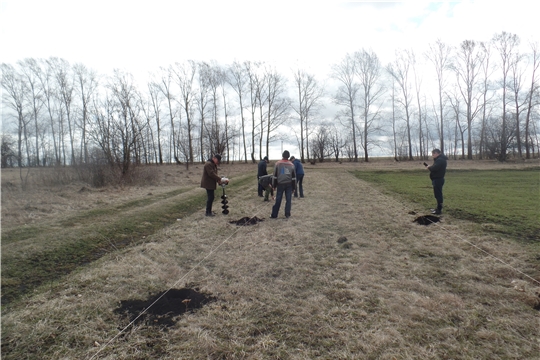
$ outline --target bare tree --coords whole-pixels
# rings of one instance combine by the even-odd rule
[[[26,88],[25,95],[28,99],[28,103],[30,104],[31,114],[34,126],[35,156],[35,165],[40,167],[39,141],[41,130],[40,131],[39,117],[43,105],[42,98],[43,89],[40,85],[40,78],[42,70],[38,62],[32,58],[28,58],[18,62],[24,82]]]
[[[444,148],[444,108],[443,95],[446,85],[445,72],[449,65],[451,53],[451,47],[445,44],[439,39],[435,43],[430,45],[430,50],[426,57],[434,64],[437,78],[438,92],[438,115],[437,115],[440,125],[440,150],[444,153],[445,149]]]
[[[357,98],[360,87],[355,78],[356,72],[356,62],[353,55],[347,54],[340,63],[332,66],[332,77],[340,83],[340,85],[333,99],[334,103],[345,108],[343,113],[348,119],[350,126],[352,141],[352,145],[354,153],[354,161],[358,163],[358,152],[356,131],[357,127],[355,115],[355,112],[358,106],[358,100]]]
[[[222,127],[219,122],[220,98],[220,89],[224,82],[222,80],[222,72],[219,66],[214,62],[207,68],[207,76],[209,96],[211,117],[211,123],[209,129],[207,126],[209,153],[222,153],[226,144],[219,142],[227,137],[220,134]],[[227,127],[226,125],[222,128],[226,131]],[[222,160],[226,160],[222,158]]]
[[[11,65],[3,63],[2,62],[1,67],[2,72],[1,83],[6,95],[2,99],[5,104],[15,112],[17,119],[17,132],[18,136],[17,141],[17,159],[18,167],[22,168],[22,152],[23,134],[25,127],[24,113],[25,99],[25,91],[26,93],[24,82],[21,74]]]
[[[409,53],[409,57],[413,72],[414,78],[415,95],[417,101],[418,123],[418,146],[419,150],[417,155],[423,158],[427,155],[424,148],[425,144],[423,125],[424,121],[422,110],[423,109],[422,104],[421,88],[423,80],[421,76],[422,74],[417,71],[419,65],[417,61],[415,53],[411,50]]]
[[[111,138],[112,144],[107,146],[105,150],[110,149],[114,149],[114,157],[110,154],[110,159],[120,168],[122,176],[125,179],[129,174],[132,162],[138,164],[140,155],[138,152],[138,145],[144,126],[140,121],[138,100],[140,97],[137,91],[132,75],[118,70],[114,70],[114,74],[107,84],[108,89],[111,91],[111,99],[112,108],[108,109],[110,112],[107,117],[113,124],[112,130],[115,136]]]
[[[393,142],[394,158],[397,162],[399,154],[398,156],[397,136],[396,115],[396,102],[395,85],[396,81],[392,77],[392,93],[391,97],[392,109],[392,136]]]
[[[517,35],[504,32],[500,34],[496,34],[493,38],[494,45],[498,51],[501,59],[502,81],[502,119],[501,128],[499,161],[506,161],[507,153],[509,137],[507,133],[507,99],[508,77],[511,64],[511,60],[518,46],[520,41]]]
[[[483,42],[480,44],[483,55],[482,54],[483,61],[481,62],[482,76],[481,92],[482,100],[482,114],[480,134],[479,145],[479,158],[482,160],[483,156],[486,140],[487,133],[486,135],[487,120],[490,115],[488,107],[494,95],[487,97],[491,89],[490,78],[493,73],[494,69],[490,62],[491,60],[491,47],[489,42]]]
[[[244,96],[246,89],[247,78],[247,73],[243,65],[235,61],[228,69],[230,75],[227,80],[233,89],[236,93],[238,97],[240,114],[241,123],[242,139],[243,150],[244,156],[244,162],[247,163],[247,152],[246,133],[245,131],[246,127],[244,113]]]
[[[255,155],[255,144],[256,130],[259,124],[256,123],[256,116],[255,116],[258,106],[260,111],[262,111],[262,105],[259,100],[262,99],[262,76],[259,71],[261,64],[257,62],[253,63],[249,61],[243,63],[248,80],[249,96],[249,104],[251,116],[251,154],[251,160],[254,164],[256,162]],[[258,136],[262,136],[261,132]],[[260,117],[262,120],[262,115]]]
[[[81,101],[81,107],[82,105],[81,113],[82,117],[80,126],[81,128],[81,153],[80,162],[88,163],[88,144],[86,135],[89,110],[89,105],[98,85],[97,75],[95,71],[88,69],[84,64],[74,64],[73,69],[78,86],[79,94]]]
[[[200,62],[197,64],[198,86],[194,91],[196,94],[195,101],[200,123],[199,122],[200,131],[199,135],[200,141],[200,158],[201,162],[205,162],[205,132],[208,132],[206,121],[207,119],[213,111],[212,107],[211,82],[212,72],[209,64],[205,62]],[[208,152],[213,152],[210,142],[206,145],[209,149]],[[210,127],[214,126],[211,122]],[[209,142],[212,139],[208,138]]]
[[[473,159],[472,148],[472,124],[480,109],[480,105],[478,89],[478,77],[484,58],[483,59],[484,52],[478,50],[476,41],[466,40],[461,43],[457,54],[457,58],[453,68],[456,73],[459,90],[466,109],[467,131],[467,159]]]
[[[529,90],[527,94],[527,109],[525,123],[525,143],[526,159],[531,159],[531,143],[529,140],[531,132],[531,125],[530,125],[533,112],[533,108],[538,105],[538,96],[535,101],[535,94],[538,94],[539,86],[538,81],[536,77],[536,71],[538,70],[540,63],[540,54],[538,46],[538,43],[531,43],[532,56],[532,65],[531,84]]]
[[[461,122],[461,99],[463,98],[461,94],[461,90],[458,85],[456,87],[452,93],[447,96],[449,100],[455,117],[454,138],[454,159],[458,158],[457,157],[458,141],[461,145],[461,158],[464,159],[465,157],[465,145],[464,132],[467,131],[469,125],[468,120],[464,127]]]
[[[286,79],[281,74],[280,75],[274,67],[266,70],[265,78],[266,82],[265,84],[267,88],[266,92],[267,98],[266,104],[267,108],[266,113],[266,127],[265,131],[266,149],[266,154],[269,154],[269,145],[271,141],[273,132],[288,120],[288,112],[290,109],[290,101],[286,96]]]
[[[194,127],[193,118],[195,96],[194,81],[197,70],[197,65],[194,61],[190,60],[186,63],[175,63],[173,71],[176,76],[176,80],[179,86],[181,99],[180,103],[186,114],[186,130],[185,139],[188,143],[187,147],[188,151],[187,161],[194,163],[193,134]],[[177,163],[179,160],[177,157],[176,159]],[[203,163],[204,159],[202,159]]]
[[[325,158],[331,157],[333,155],[332,150],[333,150],[332,143],[332,135],[327,124],[322,124],[317,127],[313,137],[311,141],[312,157],[320,162],[324,162]]]
[[[160,84],[155,81],[151,81],[147,84],[151,104],[156,124],[157,137],[157,153],[158,157],[157,161],[159,164],[163,164],[163,156],[161,136],[162,129],[161,124],[161,106],[163,98],[162,99],[163,94],[160,89]]]
[[[177,132],[175,126],[175,120],[177,112],[175,108],[173,108],[173,101],[175,97],[172,91],[172,87],[171,83],[173,78],[174,71],[171,65],[167,69],[161,68],[161,78],[159,84],[159,89],[163,94],[167,101],[167,105],[169,112],[169,116],[171,128],[171,136],[172,146],[168,147],[170,148],[172,147],[173,152],[172,157],[176,160],[178,160],[178,147],[176,143]]]
[[[221,93],[223,104],[224,125],[226,144],[224,144],[226,149],[226,162],[229,163],[230,158],[231,144],[231,137],[232,133],[230,133],[231,129],[230,129],[228,117],[229,115],[228,111],[229,111],[227,91],[227,85],[230,81],[229,78],[229,74],[226,69],[219,67],[216,64],[215,68],[217,80],[221,89]]]
[[[43,93],[42,100],[46,109],[48,116],[49,125],[51,132],[53,144],[55,165],[56,163],[58,165],[62,163],[62,157],[60,137],[57,139],[57,128],[61,112],[57,100],[59,97],[57,92],[56,83],[54,79],[54,70],[51,62],[47,60],[42,60],[42,66],[43,70],[40,74],[39,80]]]
[[[329,144],[332,153],[335,158],[336,162],[340,162],[340,154],[341,156],[343,150],[346,145],[346,143],[342,136],[340,131],[339,131],[335,125],[331,125],[329,129],[330,134],[329,135]]]
[[[364,161],[369,162],[369,151],[371,144],[376,142],[370,136],[380,130],[375,121],[379,119],[382,103],[381,99],[385,89],[381,81],[381,64],[377,55],[372,51],[361,50],[355,53],[356,66],[355,67],[356,73],[359,78],[361,101],[360,100],[361,117],[363,121],[362,135],[362,146],[364,150]]]
[[[405,112],[406,127],[408,146],[408,159],[413,161],[412,149],[411,126],[410,122],[411,112],[411,103],[412,99],[411,90],[411,86],[409,78],[410,64],[410,60],[411,56],[410,52],[406,50],[396,52],[396,60],[387,66],[387,70],[396,82],[401,92],[401,96],[396,97],[396,101],[401,104]]]
[[[305,162],[305,155],[307,154],[309,160],[309,127],[311,119],[317,112],[322,105],[321,100],[324,90],[318,83],[313,74],[309,74],[303,70],[297,69],[294,73],[294,78],[296,90],[298,91],[298,103],[292,106],[293,110],[298,114],[300,122],[300,157],[301,162]]]
[[[510,61],[510,75],[511,77],[509,83],[509,100],[513,103],[514,107],[515,135],[519,159],[523,158],[522,145],[520,117],[521,113],[525,110],[525,106],[527,102],[527,98],[523,95],[524,69],[520,66],[524,56],[516,51]]]
[[[76,165],[74,144],[75,140],[73,119],[72,114],[72,108],[74,88],[74,80],[70,65],[66,60],[57,58],[51,58],[50,60],[53,67],[54,75],[57,85],[59,98],[62,105],[62,109],[65,113],[67,122],[71,154],[70,152],[71,165]],[[63,128],[61,128],[61,132],[63,136]],[[63,122],[60,123],[62,126]]]
[[[1,134],[1,168],[13,167],[17,157],[14,150],[14,146],[15,142],[10,135],[6,134]]]

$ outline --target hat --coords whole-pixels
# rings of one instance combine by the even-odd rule
[[[218,161],[218,163],[221,163],[221,155],[219,154],[215,154],[214,156]]]
[[[293,160],[297,159],[293,156],[291,156],[289,160],[293,161]]]
[[[285,150],[282,155],[283,160],[284,159],[288,159],[290,156],[290,152],[287,150]]]
[[[263,159],[263,160],[268,161],[268,159],[269,161],[268,156],[265,156]]]

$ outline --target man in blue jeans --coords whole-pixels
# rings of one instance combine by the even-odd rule
[[[285,150],[282,155],[282,160],[276,162],[274,169],[272,187],[277,189],[276,200],[272,210],[271,218],[277,218],[283,197],[283,193],[285,193],[286,202],[285,207],[285,217],[288,218],[291,216],[292,199],[292,192],[296,185],[296,177],[294,165],[288,160],[290,156],[289,151]]]
[[[294,191],[293,196],[298,199],[298,193],[300,194],[300,198],[304,198],[303,187],[303,183],[304,171],[303,166],[300,160],[295,158],[296,157],[292,156],[291,155],[290,160],[293,164],[295,168],[296,178],[297,182],[296,180],[297,187],[294,188]]]
[[[442,213],[443,203],[443,195],[442,190],[445,180],[444,178],[447,166],[447,157],[438,149],[434,149],[432,152],[432,156],[435,162],[431,165],[426,167],[430,172],[430,179],[431,179],[434,192],[434,196],[437,201],[437,206],[435,209],[431,209],[431,213],[439,215]]]

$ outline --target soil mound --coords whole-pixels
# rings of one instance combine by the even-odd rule
[[[430,215],[424,215],[416,218],[416,219],[412,221],[415,222],[421,225],[425,225],[426,226],[440,221],[440,218],[436,216]]]
[[[231,221],[228,223],[235,224],[238,226],[256,225],[259,222],[264,221],[264,219],[259,218],[255,216],[256,217],[244,217],[238,220],[234,221]]]
[[[196,289],[182,288],[184,289],[171,289],[151,296],[146,300],[122,300],[120,305],[114,312],[121,315],[129,320],[129,322],[136,320],[135,323],[144,323],[150,326],[163,326],[169,327],[175,324],[173,318],[186,312],[190,311],[192,312],[200,308],[204,305],[216,300],[214,297],[200,292]],[[147,310],[144,314],[137,318],[146,308]]]

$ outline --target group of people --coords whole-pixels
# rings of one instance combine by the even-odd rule
[[[264,201],[269,201],[269,195],[276,201],[272,208],[271,218],[277,218],[284,195],[286,200],[285,207],[285,218],[291,217],[292,197],[304,198],[303,185],[304,170],[301,161],[290,155],[289,151],[285,150],[282,154],[282,159],[277,161],[274,167],[273,174],[269,175],[267,171],[267,166],[269,162],[268,156],[266,156],[259,162],[257,175],[258,183],[258,197],[264,197]],[[441,214],[443,206],[443,195],[442,191],[447,164],[447,157],[438,149],[433,149],[432,154],[434,161],[432,165],[424,164],[429,172],[432,183],[435,198],[437,202],[437,206],[431,210],[433,214]],[[221,155],[216,154],[205,163],[201,183],[201,187],[207,190],[206,216],[216,216],[212,210],[212,206],[215,197],[216,183],[221,185],[223,181],[227,184],[229,180],[224,180],[218,175],[218,166],[221,161]],[[274,189],[277,195],[274,197]]]
[[[282,154],[282,159],[275,163],[273,174],[269,175],[267,171],[267,165],[269,161],[266,155],[258,165],[258,171],[257,175],[258,183],[258,196],[264,197],[264,201],[269,201],[269,195],[272,194],[272,199],[275,199],[275,203],[272,209],[271,218],[277,218],[284,194],[286,199],[285,210],[285,218],[291,217],[292,197],[304,197],[303,188],[303,184],[304,170],[301,161],[290,155],[289,151],[285,150]],[[276,190],[276,197],[274,198],[274,190]]]

